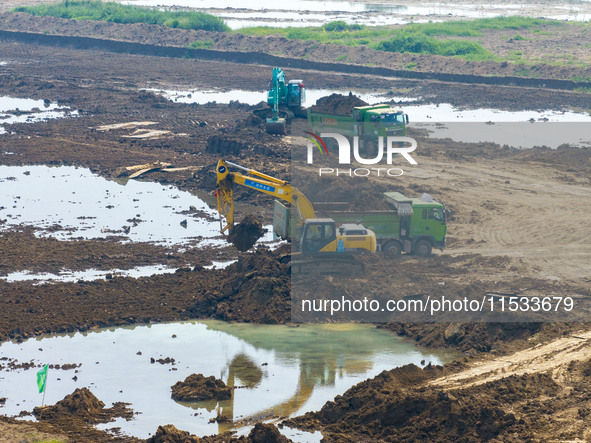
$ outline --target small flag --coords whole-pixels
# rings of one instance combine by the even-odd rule
[[[39,392],[40,393],[41,393],[45,391],[47,378],[48,364],[46,364],[42,369],[37,372],[37,384]]]

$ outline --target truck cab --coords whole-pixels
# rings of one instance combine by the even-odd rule
[[[420,256],[427,256],[431,254],[432,248],[444,249],[447,230],[445,208],[443,204],[436,201],[428,194],[424,194],[419,198],[408,198],[398,192],[385,192],[385,197],[396,209],[400,221],[399,232],[399,241],[404,251],[413,253]],[[383,250],[388,248],[388,240],[381,245]]]
[[[393,108],[386,104],[381,104],[372,106],[358,107],[354,108],[353,117],[358,121],[363,121],[363,129],[359,128],[357,135],[389,136],[406,136],[406,125],[409,122],[408,115],[401,110]]]

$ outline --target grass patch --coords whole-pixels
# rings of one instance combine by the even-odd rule
[[[153,8],[125,5],[114,2],[104,2],[97,0],[64,0],[58,3],[26,7],[18,7],[13,10],[39,16],[48,16],[79,20],[97,20],[118,23],[139,23],[156,24],[175,28],[214,31],[228,31],[229,27],[220,18],[200,12],[193,11],[179,12],[166,10],[162,11]]]
[[[211,40],[197,40],[193,42],[189,45],[190,50],[191,49],[205,49],[213,47],[213,41]]]
[[[481,37],[486,29],[500,29],[515,30],[535,28],[541,25],[552,25],[561,26],[559,21],[522,17],[496,17],[483,19],[434,23],[411,24],[397,28],[385,27],[370,27],[362,25],[350,25],[342,21],[335,21],[319,27],[293,28],[254,27],[241,29],[233,32],[249,35],[263,36],[272,34],[284,36],[289,39],[310,40],[327,44],[343,44],[353,46],[365,45],[378,50],[393,52],[406,52],[424,54],[433,54],[449,56],[456,56],[471,60],[496,60],[495,56],[484,48],[479,42],[457,37]]]
[[[335,58],[335,61],[345,61],[348,57],[348,55],[344,54],[340,55]]]
[[[384,51],[393,52],[424,54],[431,54],[447,56],[462,56],[466,58],[477,58],[482,59],[491,58],[494,56],[479,43],[472,41],[457,39],[452,39],[440,40],[421,33],[409,31],[410,32],[402,32],[390,39],[377,44],[376,49]]]

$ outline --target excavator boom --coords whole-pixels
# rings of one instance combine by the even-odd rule
[[[216,192],[218,208],[218,212],[226,218],[226,225],[222,227],[222,233],[232,228],[234,223],[233,184],[236,183],[241,185],[275,197],[290,203],[296,208],[300,220],[303,220],[316,217],[312,204],[300,190],[292,186],[287,182],[257,171],[236,164],[222,159],[218,161],[217,170],[217,177]],[[247,175],[237,172],[229,172],[228,165],[244,171]]]

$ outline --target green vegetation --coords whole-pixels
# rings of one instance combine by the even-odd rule
[[[211,40],[197,40],[193,42],[189,45],[190,50],[191,49],[204,49],[213,47],[213,41]]]
[[[487,51],[481,44],[473,41],[454,39],[440,40],[420,33],[412,32],[403,32],[389,40],[381,42],[375,48],[382,51],[424,54],[432,54],[448,56],[477,56],[477,58],[492,58],[492,54]]]
[[[80,20],[99,20],[117,23],[139,23],[156,24],[176,28],[215,31],[229,31],[228,26],[219,18],[205,13],[188,11],[184,12],[161,10],[151,8],[120,4],[115,2],[104,2],[97,0],[64,0],[58,3],[26,7],[16,7],[14,11],[27,13],[39,16],[49,16]]]
[[[348,55],[347,54],[343,54],[338,56],[335,58],[335,61],[345,61],[347,59]]]
[[[360,25],[349,25],[342,21],[335,21],[319,27],[293,28],[254,27],[241,29],[235,32],[250,35],[262,35],[279,34],[289,39],[312,40],[320,43],[341,44],[353,46],[366,45],[374,49],[393,52],[402,52],[456,56],[472,60],[495,60],[495,56],[484,48],[475,38],[484,36],[483,31],[490,29],[506,29],[513,30],[534,28],[541,25],[551,25],[560,26],[560,22],[553,20],[539,19],[524,17],[498,17],[466,21],[454,21],[438,23],[411,24],[397,28],[385,27],[371,27]],[[461,39],[457,37],[468,37],[472,39]]]

